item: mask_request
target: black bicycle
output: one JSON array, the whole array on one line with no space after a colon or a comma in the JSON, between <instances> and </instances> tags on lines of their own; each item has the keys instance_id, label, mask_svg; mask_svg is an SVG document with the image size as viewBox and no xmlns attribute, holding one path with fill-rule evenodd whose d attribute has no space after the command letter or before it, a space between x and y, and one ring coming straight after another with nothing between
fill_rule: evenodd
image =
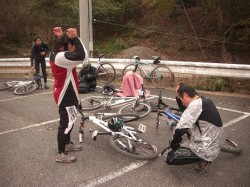
<instances>
[{"instance_id":1,"label":"black bicycle","mask_svg":"<svg viewBox=\"0 0 250 187\"><path fill-rule=\"evenodd\" d=\"M104 54L100 54L102 55L99 55L98 66L97 68L98 72L98 79L102 82L106 84L110 83L114 80L116 76L116 72L115 69L112 64L105 62L101 62L101 58L105 57L104 56Z\"/></svg>"}]
</instances>

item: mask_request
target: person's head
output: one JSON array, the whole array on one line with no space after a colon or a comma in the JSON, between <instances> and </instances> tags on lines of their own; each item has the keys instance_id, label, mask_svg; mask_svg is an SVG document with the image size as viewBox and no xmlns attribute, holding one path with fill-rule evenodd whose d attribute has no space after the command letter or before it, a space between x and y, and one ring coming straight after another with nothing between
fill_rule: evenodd
<instances>
[{"instance_id":1,"label":"person's head","mask_svg":"<svg viewBox=\"0 0 250 187\"><path fill-rule=\"evenodd\" d=\"M41 45L41 38L38 36L37 36L33 39L34 45L40 46L38 45Z\"/></svg>"},{"instance_id":2,"label":"person's head","mask_svg":"<svg viewBox=\"0 0 250 187\"><path fill-rule=\"evenodd\" d=\"M91 65L89 61L85 61L83 64L83 68L88 71L89 69L90 71Z\"/></svg>"},{"instance_id":3,"label":"person's head","mask_svg":"<svg viewBox=\"0 0 250 187\"><path fill-rule=\"evenodd\" d=\"M74 52L75 50L75 46L71 40L70 40L66 34L64 34L58 41L57 39L54 49L56 52L65 51Z\"/></svg>"},{"instance_id":4,"label":"person's head","mask_svg":"<svg viewBox=\"0 0 250 187\"><path fill-rule=\"evenodd\" d=\"M177 86L176 91L178 95L178 96L182 102L184 106L186 106L187 107L191 101L195 98L199 96L195 89L192 86L188 85L184 85L183 83L179 83Z\"/></svg>"}]
</instances>

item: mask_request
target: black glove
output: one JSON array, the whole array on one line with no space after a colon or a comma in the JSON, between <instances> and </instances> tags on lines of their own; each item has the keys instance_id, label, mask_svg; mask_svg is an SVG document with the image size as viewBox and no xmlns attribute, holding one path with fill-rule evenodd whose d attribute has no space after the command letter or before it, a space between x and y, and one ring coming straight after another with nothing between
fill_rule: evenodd
<instances>
[{"instance_id":1,"label":"black glove","mask_svg":"<svg viewBox=\"0 0 250 187\"><path fill-rule=\"evenodd\" d=\"M180 146L180 144L178 143L173 142L175 141L171 141L170 146L173 150L177 150Z\"/></svg>"},{"instance_id":2,"label":"black glove","mask_svg":"<svg viewBox=\"0 0 250 187\"><path fill-rule=\"evenodd\" d=\"M83 82L84 80L84 75L83 77L79 77L79 82Z\"/></svg>"}]
</instances>

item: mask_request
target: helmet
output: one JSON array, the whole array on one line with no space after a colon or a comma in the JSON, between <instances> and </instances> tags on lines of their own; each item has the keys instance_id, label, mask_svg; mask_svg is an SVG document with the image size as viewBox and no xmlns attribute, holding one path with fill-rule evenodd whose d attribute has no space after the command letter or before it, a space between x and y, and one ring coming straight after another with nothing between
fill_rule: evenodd
<instances>
[{"instance_id":1,"label":"helmet","mask_svg":"<svg viewBox=\"0 0 250 187\"><path fill-rule=\"evenodd\" d=\"M89 70L91 66L90 62L89 61L85 61L83 64L83 68L87 70Z\"/></svg>"},{"instance_id":2,"label":"helmet","mask_svg":"<svg viewBox=\"0 0 250 187\"><path fill-rule=\"evenodd\" d=\"M112 85L105 85L103 88L103 92L101 92L105 95L109 95L108 96L114 95L115 91L115 87Z\"/></svg>"},{"instance_id":3,"label":"helmet","mask_svg":"<svg viewBox=\"0 0 250 187\"><path fill-rule=\"evenodd\" d=\"M113 117L109 119L108 122L108 126L112 131L116 131L114 132L120 131L124 124L123 120L117 117Z\"/></svg>"}]
</instances>

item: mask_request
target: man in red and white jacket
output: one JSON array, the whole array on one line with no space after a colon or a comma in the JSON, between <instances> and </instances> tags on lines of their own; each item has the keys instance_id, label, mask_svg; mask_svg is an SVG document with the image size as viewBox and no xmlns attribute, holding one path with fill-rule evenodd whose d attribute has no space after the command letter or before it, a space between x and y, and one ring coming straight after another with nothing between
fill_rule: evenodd
<instances>
[{"instance_id":1,"label":"man in red and white jacket","mask_svg":"<svg viewBox=\"0 0 250 187\"><path fill-rule=\"evenodd\" d=\"M59 108L60 121L59 123L57 139L58 143L58 154L55 161L62 163L70 163L76 161L76 158L67 154L67 152L74 151L79 151L82 149L80 145L75 145L70 138L70 134L72 130L77 116L78 98L78 79L76 70L76 66L81 63L87 60L87 52L81 40L77 35L77 32L75 28L68 28L65 34L60 27L53 28L53 33L57 40L54 47L53 51L50 55L50 63L53 75L54 75L54 85L53 90L55 101Z\"/></svg>"}]
</instances>

